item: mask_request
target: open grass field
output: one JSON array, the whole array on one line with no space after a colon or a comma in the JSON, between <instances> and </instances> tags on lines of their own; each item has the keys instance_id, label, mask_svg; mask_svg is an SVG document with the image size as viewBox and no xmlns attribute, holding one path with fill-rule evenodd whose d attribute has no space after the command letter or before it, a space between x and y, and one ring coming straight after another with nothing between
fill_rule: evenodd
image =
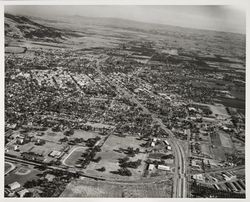
<instances>
[{"instance_id":1,"label":"open grass field","mask_svg":"<svg viewBox=\"0 0 250 202\"><path fill-rule=\"evenodd\" d=\"M142 162L140 166L136 169L128 168L132 172L132 176L128 177L129 176L122 176L115 174L109 172L112 171L116 171L120 168L119 165L118 159L126 157L126 154L115 151L113 150L117 150L120 148L126 149L128 147L132 147L135 149L139 147L140 151L144 152L144 149L139 146L139 145L143 143L145 141L138 140L134 137L130 136L125 137L120 137L112 135L111 135L104 144L101 149L101 152L96 153L96 158L100 156L102 158L101 159L98 163L92 162L88 165L85 171L85 173L90 175L102 177L114 180L137 180L141 178L144 170L146 166L144 161L147 159L148 155L145 153L141 153L137 154L133 157L130 157L130 161L135 161L139 159L143 161ZM100 167L105 167L106 170L104 172L100 172L95 169L102 168Z\"/></svg>"},{"instance_id":2,"label":"open grass field","mask_svg":"<svg viewBox=\"0 0 250 202\"><path fill-rule=\"evenodd\" d=\"M223 147L232 148L233 146L232 139L231 141L230 135L222 131L220 131L219 135L221 143L221 144Z\"/></svg>"},{"instance_id":3,"label":"open grass field","mask_svg":"<svg viewBox=\"0 0 250 202\"><path fill-rule=\"evenodd\" d=\"M201 150L203 154L210 156L212 156L210 150L210 148L208 144L201 144Z\"/></svg>"},{"instance_id":4,"label":"open grass field","mask_svg":"<svg viewBox=\"0 0 250 202\"><path fill-rule=\"evenodd\" d=\"M220 139L219 134L211 134L211 143L213 144L213 148L211 149L213 153L215 159L218 160L224 160L225 158L225 154L223 148L221 147L221 143Z\"/></svg>"},{"instance_id":5,"label":"open grass field","mask_svg":"<svg viewBox=\"0 0 250 202\"><path fill-rule=\"evenodd\" d=\"M48 129L43 136L36 135L37 138L43 139L49 141L55 142L56 143L60 143L60 139L65 138L63 137L68 137L69 139L80 138L84 138L82 139L86 140L90 138L95 138L97 136L102 137L104 137L98 134L99 133L94 132L79 130L75 130L73 135L69 136L66 136L62 133L64 132L52 132L51 129Z\"/></svg>"},{"instance_id":6,"label":"open grass field","mask_svg":"<svg viewBox=\"0 0 250 202\"><path fill-rule=\"evenodd\" d=\"M210 108L214 115L216 115L229 116L226 109L223 105L209 105Z\"/></svg>"},{"instance_id":7,"label":"open grass field","mask_svg":"<svg viewBox=\"0 0 250 202\"><path fill-rule=\"evenodd\" d=\"M82 180L77 180L70 183L66 188L60 197L114 197L137 198L149 198L153 197L162 198L166 198L171 197L172 188L172 184L171 180L163 182L160 181L156 183L129 183L131 184L123 183L116 183L105 181L97 181L89 179Z\"/></svg>"},{"instance_id":8,"label":"open grass field","mask_svg":"<svg viewBox=\"0 0 250 202\"><path fill-rule=\"evenodd\" d=\"M84 147L73 147L67 156L65 156L63 160L63 164L71 167L75 167L78 163L79 159L83 158L81 156L83 152L88 148Z\"/></svg>"},{"instance_id":9,"label":"open grass field","mask_svg":"<svg viewBox=\"0 0 250 202\"><path fill-rule=\"evenodd\" d=\"M5 171L11 170L9 169L12 167L11 164L10 164L7 162L5 162Z\"/></svg>"},{"instance_id":10,"label":"open grass field","mask_svg":"<svg viewBox=\"0 0 250 202\"><path fill-rule=\"evenodd\" d=\"M93 138L98 137L96 136L102 137L104 137L100 135L96 132L88 131L79 130L75 130L73 136L70 137L75 138L82 138L86 140L86 139Z\"/></svg>"},{"instance_id":11,"label":"open grass field","mask_svg":"<svg viewBox=\"0 0 250 202\"><path fill-rule=\"evenodd\" d=\"M225 153L233 153L235 151L232 140L231 141L230 135L222 131L218 131L220 132L217 134L212 134L211 137L211 143L213 144L213 148L211 149L214 155L214 158L217 160L225 160L226 156L225 157Z\"/></svg>"},{"instance_id":12,"label":"open grass field","mask_svg":"<svg viewBox=\"0 0 250 202\"><path fill-rule=\"evenodd\" d=\"M227 107L231 107L239 109L245 110L245 101L240 99L223 98L220 98L220 103L221 103Z\"/></svg>"}]
</instances>

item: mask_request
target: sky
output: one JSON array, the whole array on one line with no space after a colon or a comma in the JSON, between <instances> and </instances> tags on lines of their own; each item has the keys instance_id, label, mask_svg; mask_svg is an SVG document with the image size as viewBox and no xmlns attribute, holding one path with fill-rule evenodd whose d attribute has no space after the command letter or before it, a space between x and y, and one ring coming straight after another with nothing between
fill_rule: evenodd
<instances>
[{"instance_id":1,"label":"sky","mask_svg":"<svg viewBox=\"0 0 250 202\"><path fill-rule=\"evenodd\" d=\"M17 5L13 6L5 6L5 12L9 12L9 13L51 18L55 16L67 16L78 15L90 17L106 17L127 19L132 20L152 23L163 24L185 27L192 28L212 30L239 33L245 34L246 30L245 13L244 8L237 6L231 6L207 5L203 6L199 5L191 5L187 6L181 5L173 5L141 6L132 5L134 6L124 5L109 6L107 5L103 6L99 5L92 6L80 5L71 6L67 5L55 6L40 5L36 6L30 5Z\"/></svg>"}]
</instances>

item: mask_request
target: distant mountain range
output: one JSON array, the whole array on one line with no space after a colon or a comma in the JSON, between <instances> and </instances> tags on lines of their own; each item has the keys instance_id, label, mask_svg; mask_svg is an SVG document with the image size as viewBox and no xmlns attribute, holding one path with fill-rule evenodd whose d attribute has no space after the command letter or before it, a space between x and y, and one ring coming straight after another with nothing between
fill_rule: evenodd
<instances>
[{"instance_id":1,"label":"distant mountain range","mask_svg":"<svg viewBox=\"0 0 250 202\"><path fill-rule=\"evenodd\" d=\"M73 34L73 30L69 29L61 29L56 26L56 22L64 22L81 26L93 25L98 26L113 28L117 28L147 33L163 35L167 32L172 33L180 32L178 33L197 34L211 34L222 33L216 31L200 30L196 29L179 27L170 25L147 23L129 20L125 19L111 18L106 18L88 17L77 15L72 16L68 17L63 16L61 17L56 17L53 19L46 17L42 18L40 17L28 16L12 15L14 14L5 13L5 37L24 38L34 39L39 38L45 38L48 40L61 40L68 35ZM227 35L238 35L233 33L227 33Z\"/></svg>"},{"instance_id":2,"label":"distant mountain range","mask_svg":"<svg viewBox=\"0 0 250 202\"><path fill-rule=\"evenodd\" d=\"M5 16L4 26L5 30L5 37L9 37L19 39L27 38L28 39L45 38L48 40L53 40L57 39L58 40L63 39L63 35L61 31L58 29L40 24L23 16L18 16L6 13Z\"/></svg>"}]
</instances>

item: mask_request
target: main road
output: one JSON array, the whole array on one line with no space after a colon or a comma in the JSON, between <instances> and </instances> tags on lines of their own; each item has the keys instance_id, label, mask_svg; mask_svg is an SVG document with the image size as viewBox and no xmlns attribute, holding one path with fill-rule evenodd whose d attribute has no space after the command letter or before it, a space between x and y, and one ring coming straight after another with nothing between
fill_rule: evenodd
<instances>
[{"instance_id":1,"label":"main road","mask_svg":"<svg viewBox=\"0 0 250 202\"><path fill-rule=\"evenodd\" d=\"M104 75L100 69L100 64L101 62L106 60L106 58L103 58L96 61L96 70L105 81L111 85L116 87L117 91L121 94L129 99L134 103L142 109L145 114L149 114L151 115L153 120L160 125L161 129L165 131L169 136L168 137L169 142L172 146L172 148L175 154L175 171L174 180L173 193L173 197L178 198L186 198L187 196L187 188L186 167L186 160L185 153L182 146L179 141L174 135L171 130L170 130L163 124L162 120L157 117L157 115L151 112L143 105L137 100L133 93L132 93L121 87L110 79Z\"/></svg>"}]
</instances>

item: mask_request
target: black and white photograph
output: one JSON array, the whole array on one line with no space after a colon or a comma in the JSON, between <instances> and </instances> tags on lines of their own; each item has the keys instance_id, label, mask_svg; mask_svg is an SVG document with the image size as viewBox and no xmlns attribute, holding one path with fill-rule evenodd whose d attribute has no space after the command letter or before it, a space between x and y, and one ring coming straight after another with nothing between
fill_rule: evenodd
<instances>
[{"instance_id":1,"label":"black and white photograph","mask_svg":"<svg viewBox=\"0 0 250 202\"><path fill-rule=\"evenodd\" d=\"M4 36L3 53L4 67L2 99L4 103L2 132L3 140L4 188L1 192L4 198L128 198L207 198L246 199L246 152L245 147L246 121L246 8L243 4L199 5L186 5L96 4L90 5L38 4L28 0L28 5L6 1L4 5L3 22Z\"/></svg>"}]
</instances>

